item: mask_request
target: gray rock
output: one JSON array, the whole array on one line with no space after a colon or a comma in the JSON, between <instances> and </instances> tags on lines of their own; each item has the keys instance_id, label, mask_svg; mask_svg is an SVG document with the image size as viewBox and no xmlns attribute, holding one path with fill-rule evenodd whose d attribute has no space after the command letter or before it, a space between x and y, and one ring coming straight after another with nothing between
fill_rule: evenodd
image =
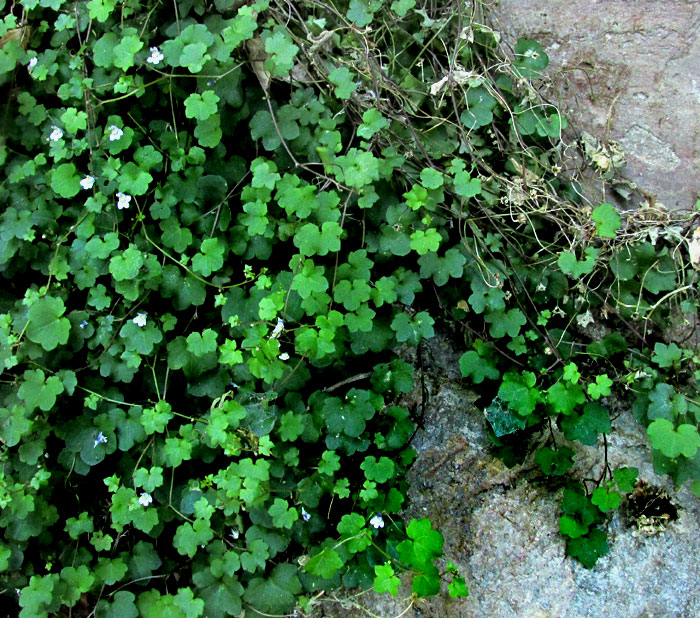
<instances>
[{"instance_id":1,"label":"gray rock","mask_svg":"<svg viewBox=\"0 0 700 618\"><path fill-rule=\"evenodd\" d=\"M436 338L423 345L424 388L427 395L424 423L412 442L419 454L410 474L410 502L405 517L429 517L445 537L445 559L455 563L467 580L470 597L453 601L446 593L411 605L409 587L404 585L396 599L371 593L326 599L310 616L357 618L368 615L360 606L377 616L452 618L476 617L521 618L600 618L607 615L619 618L688 618L700 616L700 534L700 501L684 488L676 494L668 480L654 474L645 430L625 411L614 420L606 451L610 466L636 466L645 482L665 489L679 508L679 518L653 537L639 532L624 508L614 513L607 526L611 550L589 571L565 554L565 543L558 531L562 487L541 476L531 460L510 470L490 454L485 415L473 404L477 398L454 373L458 356L446 339ZM596 447L577 446L575 478L599 477L604 461L603 441ZM411 395L420 400L419 388ZM558 444L565 440L555 432Z\"/></svg>"},{"instance_id":2,"label":"gray rock","mask_svg":"<svg viewBox=\"0 0 700 618\"><path fill-rule=\"evenodd\" d=\"M606 143L614 139L622 145L627 161L626 176L665 205L674 209L692 209L700 193L700 3L695 0L554 0L544 3L533 0L502 0L489 6L488 17L507 43L513 44L518 37L534 38L540 42L549 56L547 96L560 104L576 131L586 131Z\"/></svg>"}]
</instances>

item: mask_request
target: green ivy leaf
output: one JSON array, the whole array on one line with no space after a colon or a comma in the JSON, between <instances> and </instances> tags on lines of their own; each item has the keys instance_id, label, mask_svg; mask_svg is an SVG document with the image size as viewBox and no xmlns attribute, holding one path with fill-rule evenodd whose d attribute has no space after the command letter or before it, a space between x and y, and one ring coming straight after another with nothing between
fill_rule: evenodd
<instances>
[{"instance_id":1,"label":"green ivy leaf","mask_svg":"<svg viewBox=\"0 0 700 618\"><path fill-rule=\"evenodd\" d=\"M294 59L300 48L294 44L288 34L280 29L265 40L265 50L270 56L265 63L267 69L270 70L274 77L279 77L283 76L293 69Z\"/></svg>"},{"instance_id":2,"label":"green ivy leaf","mask_svg":"<svg viewBox=\"0 0 700 618\"><path fill-rule=\"evenodd\" d=\"M574 451L567 446L562 446L556 451L548 447L543 447L538 450L535 457L535 461L546 475L562 476L573 466L573 459Z\"/></svg>"},{"instance_id":3,"label":"green ivy leaf","mask_svg":"<svg viewBox=\"0 0 700 618\"><path fill-rule=\"evenodd\" d=\"M465 171L457 171L454 178L454 184L455 192L460 196L466 199L473 197L480 194L482 190L481 185L481 180L477 178L472 179L469 173Z\"/></svg>"},{"instance_id":4,"label":"green ivy leaf","mask_svg":"<svg viewBox=\"0 0 700 618\"><path fill-rule=\"evenodd\" d=\"M243 5L238 9L238 13L231 21L229 26L224 29L221 34L226 44L235 48L245 41L251 39L257 27L257 10L252 6Z\"/></svg>"},{"instance_id":5,"label":"green ivy leaf","mask_svg":"<svg viewBox=\"0 0 700 618\"><path fill-rule=\"evenodd\" d=\"M168 422L174 416L170 404L165 401L159 401L154 408L144 408L141 418L141 422L147 435L155 433L163 433Z\"/></svg>"},{"instance_id":6,"label":"green ivy leaf","mask_svg":"<svg viewBox=\"0 0 700 618\"><path fill-rule=\"evenodd\" d=\"M460 120L466 129L473 130L490 124L493 120L493 109L496 105L497 101L488 91L484 86L477 86L469 89L467 93L467 108L461 113ZM477 193L480 192L480 180L479 184Z\"/></svg>"},{"instance_id":7,"label":"green ivy leaf","mask_svg":"<svg viewBox=\"0 0 700 618\"><path fill-rule=\"evenodd\" d=\"M474 384L478 384L482 383L484 379L495 380L500 377L500 372L490 360L482 357L473 349L464 353L460 358L458 362L462 376L466 378L470 378Z\"/></svg>"},{"instance_id":8,"label":"green ivy leaf","mask_svg":"<svg viewBox=\"0 0 700 618\"><path fill-rule=\"evenodd\" d=\"M337 526L337 530L349 552L354 554L364 550L372 544L372 539L366 527L366 522L365 518L357 513L350 513L342 516L340 521Z\"/></svg>"},{"instance_id":9,"label":"green ivy leaf","mask_svg":"<svg viewBox=\"0 0 700 618\"><path fill-rule=\"evenodd\" d=\"M593 210L591 217L596 224L596 231L599 236L605 238L615 238L617 230L619 229L621 223L621 219L614 206L608 203L604 203Z\"/></svg>"},{"instance_id":10,"label":"green ivy leaf","mask_svg":"<svg viewBox=\"0 0 700 618\"><path fill-rule=\"evenodd\" d=\"M39 344L44 350L52 351L59 345L67 344L70 331L70 321L66 318L62 317L65 312L65 307L62 299L56 297L46 296L34 301L28 310L28 322L26 328L26 335L32 341Z\"/></svg>"},{"instance_id":11,"label":"green ivy leaf","mask_svg":"<svg viewBox=\"0 0 700 618\"><path fill-rule=\"evenodd\" d=\"M119 191L125 193L132 195L144 195L147 191L149 185L153 179L151 175L132 162L128 162L121 168L118 183Z\"/></svg>"},{"instance_id":12,"label":"green ivy leaf","mask_svg":"<svg viewBox=\"0 0 700 618\"><path fill-rule=\"evenodd\" d=\"M572 384L577 384L581 377L581 375L576 364L574 363L569 363L564 367L563 374L563 379Z\"/></svg>"},{"instance_id":13,"label":"green ivy leaf","mask_svg":"<svg viewBox=\"0 0 700 618\"><path fill-rule=\"evenodd\" d=\"M489 334L495 338L501 338L507 335L514 339L519 334L521 327L527 323L527 319L520 309L516 308L512 308L506 312L502 311L493 311L486 314L485 321L490 324Z\"/></svg>"},{"instance_id":14,"label":"green ivy leaf","mask_svg":"<svg viewBox=\"0 0 700 618\"><path fill-rule=\"evenodd\" d=\"M367 456L359 467L365 472L366 480L375 481L379 483L384 483L393 477L395 473L395 469L394 462L387 457L382 457L378 460L373 456Z\"/></svg>"},{"instance_id":15,"label":"green ivy leaf","mask_svg":"<svg viewBox=\"0 0 700 618\"><path fill-rule=\"evenodd\" d=\"M116 0L89 0L86 4L91 19L95 19L101 23L104 23L112 12L116 7Z\"/></svg>"},{"instance_id":16,"label":"green ivy leaf","mask_svg":"<svg viewBox=\"0 0 700 618\"><path fill-rule=\"evenodd\" d=\"M421 183L426 189L435 190L443 186L444 182L444 174L441 172L433 168L426 168L421 171L420 178Z\"/></svg>"},{"instance_id":17,"label":"green ivy leaf","mask_svg":"<svg viewBox=\"0 0 700 618\"><path fill-rule=\"evenodd\" d=\"M206 53L208 48L207 44L200 42L193 43L190 43L183 46L178 60L178 65L188 68L191 73L199 73L202 69L205 63L210 59L210 55Z\"/></svg>"},{"instance_id":18,"label":"green ivy leaf","mask_svg":"<svg viewBox=\"0 0 700 618\"><path fill-rule=\"evenodd\" d=\"M423 570L431 566L434 559L442 555L442 551L444 540L441 534L437 531L432 529L430 520L426 518L421 520L413 519L406 528L408 539L403 541L397 545L400 561L407 565L410 565L420 570Z\"/></svg>"},{"instance_id":19,"label":"green ivy leaf","mask_svg":"<svg viewBox=\"0 0 700 618\"><path fill-rule=\"evenodd\" d=\"M675 428L673 423L664 418L659 418L651 422L647 430L650 439L652 447L658 450L666 457L673 458L683 455L688 458L694 457L700 447L700 437L696 425L686 424L682 424Z\"/></svg>"},{"instance_id":20,"label":"green ivy leaf","mask_svg":"<svg viewBox=\"0 0 700 618\"><path fill-rule=\"evenodd\" d=\"M391 328L395 331L397 341L402 342L406 342L410 345L417 345L423 338L431 338L434 334L433 326L434 322L433 318L426 312L419 312L412 319L406 312L401 312L396 315L391 323Z\"/></svg>"},{"instance_id":21,"label":"green ivy leaf","mask_svg":"<svg viewBox=\"0 0 700 618\"><path fill-rule=\"evenodd\" d=\"M310 574L328 579L334 576L337 571L345 564L339 554L334 550L327 547L320 552L313 556L305 563L304 568Z\"/></svg>"},{"instance_id":22,"label":"green ivy leaf","mask_svg":"<svg viewBox=\"0 0 700 618\"><path fill-rule=\"evenodd\" d=\"M297 521L299 517L297 509L289 506L287 500L280 498L275 498L274 502L268 509L268 514L272 517L274 526L278 528L291 528L295 521Z\"/></svg>"},{"instance_id":23,"label":"green ivy leaf","mask_svg":"<svg viewBox=\"0 0 700 618\"><path fill-rule=\"evenodd\" d=\"M187 350L199 358L217 351L217 333L211 329L205 329L202 333L194 332L189 335L186 339L187 346Z\"/></svg>"},{"instance_id":24,"label":"green ivy leaf","mask_svg":"<svg viewBox=\"0 0 700 618\"><path fill-rule=\"evenodd\" d=\"M23 374L23 380L18 391L18 395L24 402L27 414L29 414L38 407L42 410L47 411L51 410L55 403L57 396L64 392L64 385L58 376L51 376L45 380L45 373L40 369L34 370L26 370Z\"/></svg>"},{"instance_id":25,"label":"green ivy leaf","mask_svg":"<svg viewBox=\"0 0 700 618\"><path fill-rule=\"evenodd\" d=\"M561 534L569 537L572 539L578 538L587 533L589 529L587 525L582 524L574 518L568 515L562 515L559 520L559 530Z\"/></svg>"},{"instance_id":26,"label":"green ivy leaf","mask_svg":"<svg viewBox=\"0 0 700 618\"><path fill-rule=\"evenodd\" d=\"M51 175L51 187L54 192L61 197L68 199L74 197L81 189L80 182L81 178L77 173L76 166L72 163L64 163L55 168Z\"/></svg>"},{"instance_id":27,"label":"green ivy leaf","mask_svg":"<svg viewBox=\"0 0 700 618\"><path fill-rule=\"evenodd\" d=\"M608 512L617 509L621 502L621 495L616 491L607 489L603 487L598 487L593 492L591 496L591 502L604 512Z\"/></svg>"},{"instance_id":28,"label":"green ivy leaf","mask_svg":"<svg viewBox=\"0 0 700 618\"><path fill-rule=\"evenodd\" d=\"M373 583L373 587L375 592L380 594L388 592L393 596L397 596L401 580L396 576L393 567L388 562L383 565L375 565L374 567L375 577Z\"/></svg>"},{"instance_id":29,"label":"green ivy leaf","mask_svg":"<svg viewBox=\"0 0 700 618\"><path fill-rule=\"evenodd\" d=\"M633 491L638 477L638 469L633 467L626 467L624 468L619 468L613 471L613 477L620 491L624 493L629 493Z\"/></svg>"},{"instance_id":30,"label":"green ivy leaf","mask_svg":"<svg viewBox=\"0 0 700 618\"><path fill-rule=\"evenodd\" d=\"M86 130L88 117L86 112L77 110L76 108L70 107L61 115L61 120L67 132L76 134L75 133Z\"/></svg>"},{"instance_id":31,"label":"green ivy leaf","mask_svg":"<svg viewBox=\"0 0 700 618\"><path fill-rule=\"evenodd\" d=\"M452 248L446 251L444 257L438 257L437 253L431 252L421 256L418 261L421 267L420 272L422 278L426 278L432 276L433 280L437 286L444 286L448 281L450 277L455 278L461 277L467 260L458 249Z\"/></svg>"},{"instance_id":32,"label":"green ivy leaf","mask_svg":"<svg viewBox=\"0 0 700 618\"><path fill-rule=\"evenodd\" d=\"M579 415L573 414L562 421L561 425L566 437L571 440L577 440L583 444L590 446L595 445L599 434L603 433L608 434L611 429L610 415L608 410L603 406L594 402L590 402L584 406L583 413Z\"/></svg>"},{"instance_id":33,"label":"green ivy leaf","mask_svg":"<svg viewBox=\"0 0 700 618\"><path fill-rule=\"evenodd\" d=\"M372 153L353 148L348 151L347 155L340 156L335 159L340 168L335 169L337 175L343 177L345 182L349 187L359 189L366 186L379 179L379 160Z\"/></svg>"},{"instance_id":34,"label":"green ivy leaf","mask_svg":"<svg viewBox=\"0 0 700 618\"><path fill-rule=\"evenodd\" d=\"M212 90L206 90L202 94L196 93L190 94L184 102L185 108L185 116L188 118L194 118L200 121L206 120L217 112L220 99Z\"/></svg>"},{"instance_id":35,"label":"green ivy leaf","mask_svg":"<svg viewBox=\"0 0 700 618\"><path fill-rule=\"evenodd\" d=\"M498 397L503 401L507 403L510 408L522 416L527 416L533 412L537 403L541 397L539 391L534 386L534 375L527 371L522 375L510 372L505 374L498 392Z\"/></svg>"},{"instance_id":36,"label":"green ivy leaf","mask_svg":"<svg viewBox=\"0 0 700 618\"><path fill-rule=\"evenodd\" d=\"M331 476L340 469L340 457L333 451L324 451L318 466L319 473L324 475Z\"/></svg>"},{"instance_id":37,"label":"green ivy leaf","mask_svg":"<svg viewBox=\"0 0 700 618\"><path fill-rule=\"evenodd\" d=\"M331 83L335 84L334 94L340 99L349 99L352 94L358 87L355 81L355 75L346 67L339 67L331 71L328 77Z\"/></svg>"},{"instance_id":38,"label":"green ivy leaf","mask_svg":"<svg viewBox=\"0 0 700 618\"><path fill-rule=\"evenodd\" d=\"M134 65L134 55L142 48L144 44L136 34L128 34L136 30L127 27L122 33L118 43L113 50L114 58L113 65L125 71Z\"/></svg>"},{"instance_id":39,"label":"green ivy leaf","mask_svg":"<svg viewBox=\"0 0 700 618\"><path fill-rule=\"evenodd\" d=\"M304 225L298 230L293 239L294 244L302 254L307 256L318 255L324 256L330 252L337 252L340 248L340 238L342 230L338 223L334 222L324 222L320 228L311 222Z\"/></svg>"},{"instance_id":40,"label":"green ivy leaf","mask_svg":"<svg viewBox=\"0 0 700 618\"><path fill-rule=\"evenodd\" d=\"M121 580L127 572L128 568L126 563L120 558L109 559L109 558L100 557L95 569L95 573L99 581L100 581L107 585L112 585Z\"/></svg>"},{"instance_id":41,"label":"green ivy leaf","mask_svg":"<svg viewBox=\"0 0 700 618\"><path fill-rule=\"evenodd\" d=\"M465 579L463 577L454 575L452 581L448 585L448 593L451 598L456 598L460 597L465 598L469 596L468 588L467 588Z\"/></svg>"},{"instance_id":42,"label":"green ivy leaf","mask_svg":"<svg viewBox=\"0 0 700 618\"><path fill-rule=\"evenodd\" d=\"M547 401L552 407L555 413L560 413L566 415L570 415L575 409L579 405L585 402L586 398L583 389L580 385L576 384L557 382L547 390Z\"/></svg>"},{"instance_id":43,"label":"green ivy leaf","mask_svg":"<svg viewBox=\"0 0 700 618\"><path fill-rule=\"evenodd\" d=\"M587 393L592 399L596 400L602 397L611 395L611 391L610 388L614 382L605 374L600 375L596 376L595 383L589 383L587 387Z\"/></svg>"},{"instance_id":44,"label":"green ivy leaf","mask_svg":"<svg viewBox=\"0 0 700 618\"><path fill-rule=\"evenodd\" d=\"M658 341L654 347L654 354L652 357L652 361L662 368L677 367L682 357L683 351L674 343L667 345Z\"/></svg>"},{"instance_id":45,"label":"green ivy leaf","mask_svg":"<svg viewBox=\"0 0 700 618\"><path fill-rule=\"evenodd\" d=\"M563 273L569 275L575 279L579 278L585 274L590 274L594 269L599 252L595 249L590 247L585 249L586 258L582 261L578 261L573 253L569 252L562 252L559 257L557 263Z\"/></svg>"},{"instance_id":46,"label":"green ivy leaf","mask_svg":"<svg viewBox=\"0 0 700 618\"><path fill-rule=\"evenodd\" d=\"M347 16L358 28L363 28L372 22L375 13L381 8L382 4L380 0L350 0Z\"/></svg>"},{"instance_id":47,"label":"green ivy leaf","mask_svg":"<svg viewBox=\"0 0 700 618\"><path fill-rule=\"evenodd\" d=\"M214 532L211 528L210 521L205 519L196 519L192 525L190 522L185 522L177 528L173 541L173 545L179 554L193 558L200 545L205 545L214 537Z\"/></svg>"},{"instance_id":48,"label":"green ivy leaf","mask_svg":"<svg viewBox=\"0 0 700 618\"><path fill-rule=\"evenodd\" d=\"M543 50L542 45L535 41L521 38L518 40L514 49L515 55L515 65L521 75L527 79L531 79L539 77L541 71L547 67L549 59L547 55Z\"/></svg>"},{"instance_id":49,"label":"green ivy leaf","mask_svg":"<svg viewBox=\"0 0 700 618\"><path fill-rule=\"evenodd\" d=\"M220 114L213 114L204 120L199 121L194 131L194 135L197 139L200 146L204 148L215 148L221 141L223 134L220 124Z\"/></svg>"},{"instance_id":50,"label":"green ivy leaf","mask_svg":"<svg viewBox=\"0 0 700 618\"><path fill-rule=\"evenodd\" d=\"M226 249L224 245L220 242L217 237L204 239L200 248L200 252L195 255L192 260L192 269L203 276L208 277L223 266Z\"/></svg>"},{"instance_id":51,"label":"green ivy leaf","mask_svg":"<svg viewBox=\"0 0 700 618\"><path fill-rule=\"evenodd\" d=\"M250 581L243 596L244 600L256 611L268 614L285 614L291 611L296 602L296 596L301 592L302 587L297 575L297 566L287 563L283 563L276 566L266 578L255 578Z\"/></svg>"},{"instance_id":52,"label":"green ivy leaf","mask_svg":"<svg viewBox=\"0 0 700 618\"><path fill-rule=\"evenodd\" d=\"M363 122L357 129L357 134L364 139L369 139L377 133L389 126L389 122L387 120L377 109L371 108L364 112L362 116Z\"/></svg>"},{"instance_id":53,"label":"green ivy leaf","mask_svg":"<svg viewBox=\"0 0 700 618\"><path fill-rule=\"evenodd\" d=\"M60 599L69 606L73 606L80 598L82 594L90 590L96 578L90 572L86 565L81 565L77 567L68 566L61 569L61 582L65 584L65 590Z\"/></svg>"},{"instance_id":54,"label":"green ivy leaf","mask_svg":"<svg viewBox=\"0 0 700 618\"><path fill-rule=\"evenodd\" d=\"M422 256L431 251L437 251L441 242L442 238L438 231L433 228L430 228L426 230L417 230L410 235L410 248Z\"/></svg>"},{"instance_id":55,"label":"green ivy leaf","mask_svg":"<svg viewBox=\"0 0 700 618\"><path fill-rule=\"evenodd\" d=\"M576 539L567 540L567 554L579 560L585 568L592 568L599 558L607 554L609 550L606 534L597 528L594 528L588 535L582 536Z\"/></svg>"},{"instance_id":56,"label":"green ivy leaf","mask_svg":"<svg viewBox=\"0 0 700 618\"><path fill-rule=\"evenodd\" d=\"M173 249L179 253L183 253L192 243L193 237L191 231L187 228L182 228L175 217L170 217L158 223L162 231L161 240L165 246Z\"/></svg>"},{"instance_id":57,"label":"green ivy leaf","mask_svg":"<svg viewBox=\"0 0 700 618\"><path fill-rule=\"evenodd\" d=\"M399 17L404 17L410 10L414 8L416 4L416 0L395 0L391 5L391 10L395 12Z\"/></svg>"}]
</instances>

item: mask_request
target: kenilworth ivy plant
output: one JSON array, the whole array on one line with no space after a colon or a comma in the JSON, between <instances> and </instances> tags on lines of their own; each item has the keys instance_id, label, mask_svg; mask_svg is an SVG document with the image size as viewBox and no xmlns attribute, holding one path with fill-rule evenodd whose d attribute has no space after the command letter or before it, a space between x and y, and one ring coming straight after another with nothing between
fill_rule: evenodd
<instances>
[{"instance_id":1,"label":"kenilworth ivy plant","mask_svg":"<svg viewBox=\"0 0 700 618\"><path fill-rule=\"evenodd\" d=\"M545 475L567 475L574 451L554 437L555 424L567 440L594 445L612 429L608 397L634 392L634 414L648 429L656 466L700 493L696 352L662 339L660 325L696 312L697 246L688 245L695 219L673 221L647 209L623 220L608 202L591 208L563 169L561 133L567 122L531 85L548 63L540 44L522 39L507 60L494 33L462 4L423 5L412 0L339 2L132 1L0 0L1 171L0 258L0 577L4 608L25 618L55 615L197 617L284 615L309 607L323 591L342 585L398 594L399 576L409 576L413 600L441 592L464 597L468 592L455 564L441 565L443 538L427 519L402 521L417 413L401 403L413 387L413 370L397 352L433 336L436 326L462 335L461 374L480 388L496 451L510 463L523 460L533 435L550 431L551 441L534 456ZM634 469L609 470L605 458L599 479L573 482L563 494L561 528L569 553L589 567L608 548L600 525L634 484Z\"/></svg>"}]
</instances>

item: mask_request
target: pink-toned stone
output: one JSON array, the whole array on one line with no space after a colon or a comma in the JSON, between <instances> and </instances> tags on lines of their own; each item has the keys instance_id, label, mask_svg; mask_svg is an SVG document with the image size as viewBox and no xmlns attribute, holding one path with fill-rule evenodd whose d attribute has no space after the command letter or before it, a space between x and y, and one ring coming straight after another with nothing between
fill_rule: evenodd
<instances>
[{"instance_id":1,"label":"pink-toned stone","mask_svg":"<svg viewBox=\"0 0 700 618\"><path fill-rule=\"evenodd\" d=\"M552 80L547 96L559 101L575 129L587 131L602 141L615 140L623 147L628 163L623 173L640 188L673 209L692 209L700 194L700 2L692 0L502 0L489 6L488 15L495 28L501 32L505 41L511 44L520 36L540 41L551 60L545 75Z\"/></svg>"}]
</instances>

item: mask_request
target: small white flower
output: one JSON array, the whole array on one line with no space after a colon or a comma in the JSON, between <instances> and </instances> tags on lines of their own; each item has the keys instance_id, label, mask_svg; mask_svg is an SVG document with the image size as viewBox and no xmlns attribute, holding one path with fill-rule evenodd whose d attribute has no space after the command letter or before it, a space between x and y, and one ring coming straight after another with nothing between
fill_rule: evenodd
<instances>
[{"instance_id":1,"label":"small white flower","mask_svg":"<svg viewBox=\"0 0 700 618\"><path fill-rule=\"evenodd\" d=\"M116 196L118 200L117 203L117 209L124 209L128 208L131 200L131 196L127 194L120 192L116 192Z\"/></svg>"},{"instance_id":2,"label":"small white flower","mask_svg":"<svg viewBox=\"0 0 700 618\"><path fill-rule=\"evenodd\" d=\"M304 508L303 506L301 510L302 518L303 520L307 522L310 520L311 516Z\"/></svg>"},{"instance_id":3,"label":"small white flower","mask_svg":"<svg viewBox=\"0 0 700 618\"><path fill-rule=\"evenodd\" d=\"M80 182L81 187L86 190L88 190L92 188L94 184L95 180L95 178L94 177L90 175L86 175Z\"/></svg>"},{"instance_id":4,"label":"small white flower","mask_svg":"<svg viewBox=\"0 0 700 618\"><path fill-rule=\"evenodd\" d=\"M151 495L147 493L143 492L145 493L142 493L138 500L139 504L145 507L151 504L153 500Z\"/></svg>"},{"instance_id":5,"label":"small white flower","mask_svg":"<svg viewBox=\"0 0 700 618\"><path fill-rule=\"evenodd\" d=\"M385 523L381 515L374 515L370 520L370 525L376 529L383 528L385 524Z\"/></svg>"},{"instance_id":6,"label":"small white flower","mask_svg":"<svg viewBox=\"0 0 700 618\"><path fill-rule=\"evenodd\" d=\"M233 540L237 540L240 536L240 534L238 530L234 529L233 528L229 534L229 535Z\"/></svg>"},{"instance_id":7,"label":"small white flower","mask_svg":"<svg viewBox=\"0 0 700 618\"><path fill-rule=\"evenodd\" d=\"M270 338L277 338L281 334L284 329L284 323L282 319L278 317L277 319L277 323L272 332L270 336Z\"/></svg>"},{"instance_id":8,"label":"small white flower","mask_svg":"<svg viewBox=\"0 0 700 618\"><path fill-rule=\"evenodd\" d=\"M100 444L106 444L108 440L106 436L105 437L101 431L98 435L94 442L94 448L95 448Z\"/></svg>"},{"instance_id":9,"label":"small white flower","mask_svg":"<svg viewBox=\"0 0 700 618\"><path fill-rule=\"evenodd\" d=\"M132 320L133 323L140 327L144 327L146 324L147 318L147 314L142 312L140 312Z\"/></svg>"},{"instance_id":10,"label":"small white flower","mask_svg":"<svg viewBox=\"0 0 700 618\"><path fill-rule=\"evenodd\" d=\"M120 128L115 125L111 125L108 129L109 135L109 141L117 141L123 136L123 132Z\"/></svg>"},{"instance_id":11,"label":"small white flower","mask_svg":"<svg viewBox=\"0 0 700 618\"><path fill-rule=\"evenodd\" d=\"M283 353L278 356L278 357L280 360L285 361L289 360L290 357L288 353L286 352Z\"/></svg>"},{"instance_id":12,"label":"small white flower","mask_svg":"<svg viewBox=\"0 0 700 618\"><path fill-rule=\"evenodd\" d=\"M155 65L161 62L164 58L164 56L157 47L150 47L150 56L146 60L147 62Z\"/></svg>"},{"instance_id":13,"label":"small white flower","mask_svg":"<svg viewBox=\"0 0 700 618\"><path fill-rule=\"evenodd\" d=\"M58 127L54 125L54 126L50 127L52 128L52 132L49 136L49 140L52 141L56 142L60 140L63 136L63 131Z\"/></svg>"},{"instance_id":14,"label":"small white flower","mask_svg":"<svg viewBox=\"0 0 700 618\"><path fill-rule=\"evenodd\" d=\"M30 71L36 66L38 62L38 58L36 57L32 57L29 61L28 66L28 70Z\"/></svg>"}]
</instances>

